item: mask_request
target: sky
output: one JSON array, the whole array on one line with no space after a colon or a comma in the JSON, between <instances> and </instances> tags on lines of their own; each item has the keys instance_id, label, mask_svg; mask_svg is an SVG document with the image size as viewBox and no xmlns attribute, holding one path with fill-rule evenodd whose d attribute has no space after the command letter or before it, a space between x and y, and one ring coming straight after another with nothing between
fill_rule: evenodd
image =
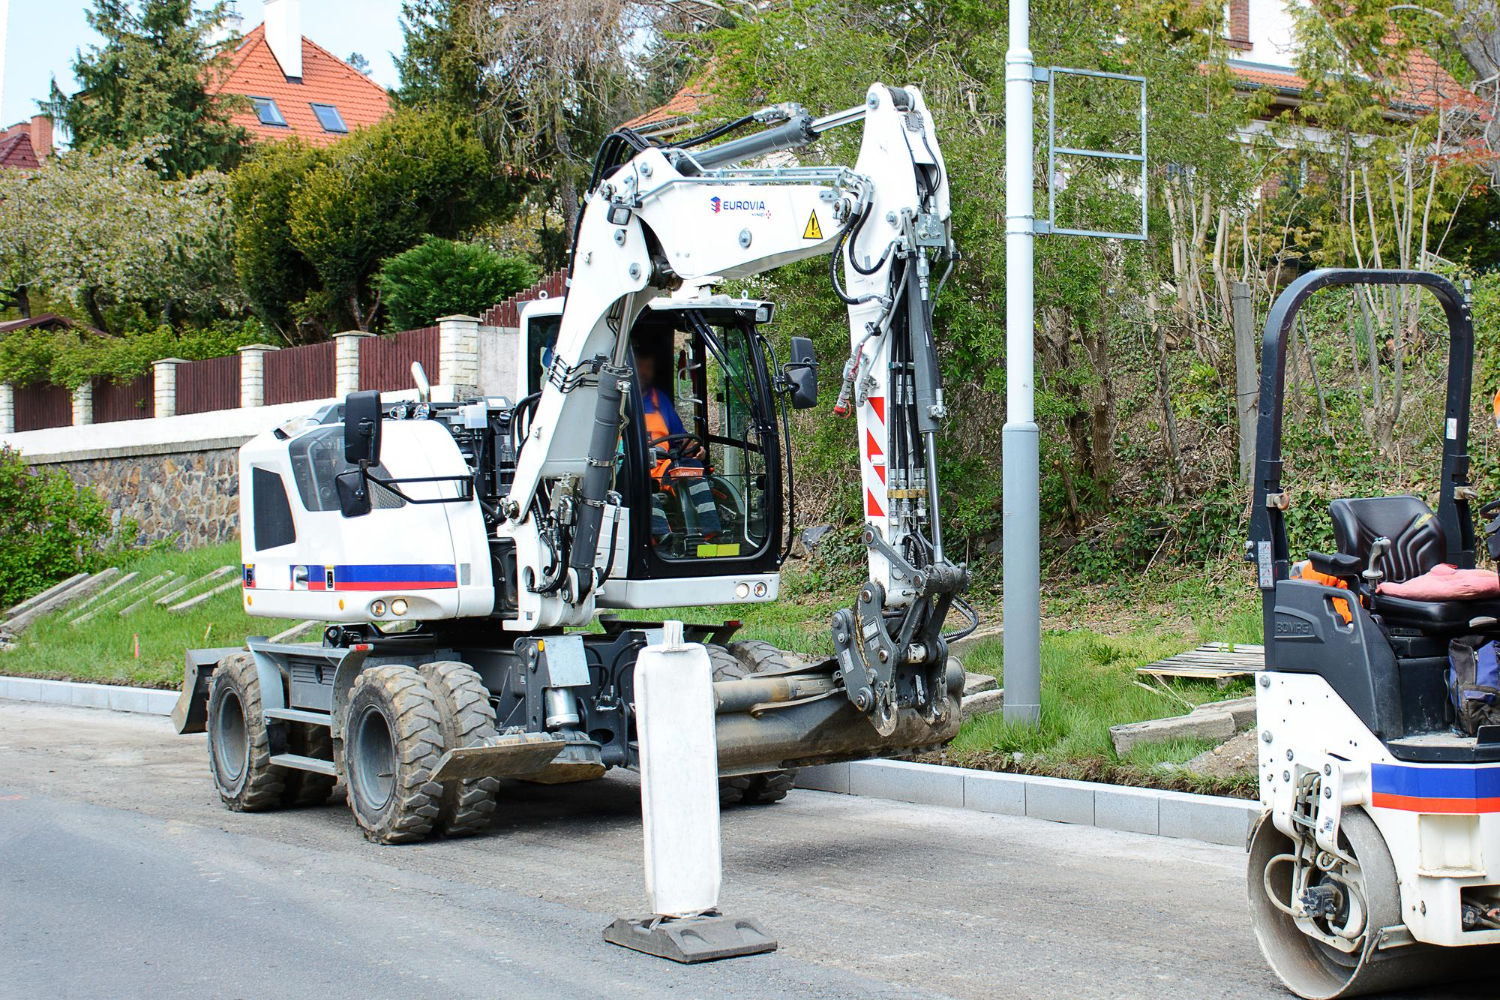
<instances>
[{"instance_id":1,"label":"sky","mask_svg":"<svg viewBox=\"0 0 1500 1000\"><path fill-rule=\"evenodd\" d=\"M85 20L85 10L93 5L87 0L0 0L0 128L30 117L37 110L35 101L46 98L53 76L66 93L74 89L71 67L76 51L99 42ZM302 0L303 35L342 58L359 51L370 63L372 79L389 88L399 82L392 54L400 51L402 39L399 23L401 0ZM245 21L243 30L247 32L262 21L262 0L238 0L237 6Z\"/></svg>"}]
</instances>

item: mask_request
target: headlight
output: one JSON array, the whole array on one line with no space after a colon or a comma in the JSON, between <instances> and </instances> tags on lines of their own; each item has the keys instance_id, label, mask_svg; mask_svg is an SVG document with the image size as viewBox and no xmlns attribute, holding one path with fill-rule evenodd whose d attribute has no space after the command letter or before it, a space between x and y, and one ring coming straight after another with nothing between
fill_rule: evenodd
<instances>
[{"instance_id":1,"label":"headlight","mask_svg":"<svg viewBox=\"0 0 1500 1000\"><path fill-rule=\"evenodd\" d=\"M735 593L736 597L741 600L749 598L750 593L750 584L742 582L736 586Z\"/></svg>"},{"instance_id":2,"label":"headlight","mask_svg":"<svg viewBox=\"0 0 1500 1000\"><path fill-rule=\"evenodd\" d=\"M370 606L371 614L377 617L384 616L386 612L386 605L384 601L380 600L375 600Z\"/></svg>"},{"instance_id":3,"label":"headlight","mask_svg":"<svg viewBox=\"0 0 1500 1000\"><path fill-rule=\"evenodd\" d=\"M399 616L404 615L408 609L408 602L404 599L397 598L392 601L390 607L393 614Z\"/></svg>"},{"instance_id":4,"label":"headlight","mask_svg":"<svg viewBox=\"0 0 1500 1000\"><path fill-rule=\"evenodd\" d=\"M769 590L765 582L758 582L754 585L753 592L755 597L760 598L764 598Z\"/></svg>"}]
</instances>

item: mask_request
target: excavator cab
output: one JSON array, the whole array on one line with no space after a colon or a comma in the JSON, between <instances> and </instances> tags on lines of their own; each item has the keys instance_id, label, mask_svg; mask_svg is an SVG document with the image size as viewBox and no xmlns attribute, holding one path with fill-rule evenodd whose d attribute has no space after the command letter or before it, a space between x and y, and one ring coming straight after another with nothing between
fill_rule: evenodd
<instances>
[{"instance_id":1,"label":"excavator cab","mask_svg":"<svg viewBox=\"0 0 1500 1000\"><path fill-rule=\"evenodd\" d=\"M775 574L784 556L783 479L790 467L782 428L785 402L776 381L776 361L760 328L774 315L771 303L716 296L710 299L658 299L641 314L630 334L633 387L626 400L627 420L616 462L615 489L622 497L622 522L617 530L616 557L600 603L615 604L628 591L653 590L666 605L683 603L664 591L691 587L693 578L754 574L762 578L746 580L748 599L772 599L776 594ZM520 349L527 393L537 392L546 381L564 299L534 301L523 311Z\"/></svg>"}]
</instances>

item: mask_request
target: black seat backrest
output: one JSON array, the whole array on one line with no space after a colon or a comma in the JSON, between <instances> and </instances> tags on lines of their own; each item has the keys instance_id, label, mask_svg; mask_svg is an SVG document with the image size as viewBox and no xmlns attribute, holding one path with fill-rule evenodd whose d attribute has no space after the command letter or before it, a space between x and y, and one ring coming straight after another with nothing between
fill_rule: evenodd
<instances>
[{"instance_id":1,"label":"black seat backrest","mask_svg":"<svg viewBox=\"0 0 1500 1000\"><path fill-rule=\"evenodd\" d=\"M1388 582L1403 582L1426 573L1444 561L1446 550L1444 534L1433 512L1421 498L1411 495L1386 497L1336 500L1329 505L1338 552L1358 557L1362 566L1367 563L1372 543L1379 537L1387 537L1392 545L1377 567Z\"/></svg>"}]
</instances>

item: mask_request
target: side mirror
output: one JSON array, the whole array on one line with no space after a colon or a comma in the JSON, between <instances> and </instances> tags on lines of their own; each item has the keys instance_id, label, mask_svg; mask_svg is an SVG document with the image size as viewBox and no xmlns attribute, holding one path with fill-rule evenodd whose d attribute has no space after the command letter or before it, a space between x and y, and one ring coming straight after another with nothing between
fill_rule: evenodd
<instances>
[{"instance_id":1,"label":"side mirror","mask_svg":"<svg viewBox=\"0 0 1500 1000\"><path fill-rule=\"evenodd\" d=\"M413 381L417 389L419 401L424 402L430 402L431 396L431 388L429 380L421 363L413 361L410 370Z\"/></svg>"},{"instance_id":2,"label":"side mirror","mask_svg":"<svg viewBox=\"0 0 1500 1000\"><path fill-rule=\"evenodd\" d=\"M346 398L344 409L344 452L346 462L352 465L376 465L380 463L381 445L381 424L382 416L380 394L377 390L350 393Z\"/></svg>"},{"instance_id":3,"label":"side mirror","mask_svg":"<svg viewBox=\"0 0 1500 1000\"><path fill-rule=\"evenodd\" d=\"M817 370L818 364L813 343L809 338L791 337L789 360L783 367L783 374L789 384L791 406L795 409L813 408L817 402Z\"/></svg>"},{"instance_id":4,"label":"side mirror","mask_svg":"<svg viewBox=\"0 0 1500 1000\"><path fill-rule=\"evenodd\" d=\"M373 507L365 468L357 468L344 471L335 476L335 485L342 515L347 518L368 515Z\"/></svg>"}]
</instances>

